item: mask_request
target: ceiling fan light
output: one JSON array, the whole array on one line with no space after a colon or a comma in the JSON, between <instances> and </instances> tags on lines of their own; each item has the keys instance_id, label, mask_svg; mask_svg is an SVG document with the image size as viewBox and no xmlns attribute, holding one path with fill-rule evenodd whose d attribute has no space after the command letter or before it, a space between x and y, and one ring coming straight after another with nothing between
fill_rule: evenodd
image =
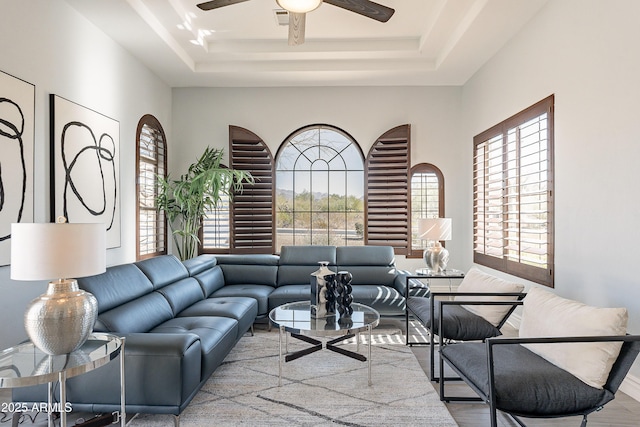
<instances>
[{"instance_id":1,"label":"ceiling fan light","mask_svg":"<svg viewBox=\"0 0 640 427\"><path fill-rule=\"evenodd\" d=\"M284 9L290 12L297 13L305 13L313 11L321 5L322 0L276 0L277 4Z\"/></svg>"}]
</instances>

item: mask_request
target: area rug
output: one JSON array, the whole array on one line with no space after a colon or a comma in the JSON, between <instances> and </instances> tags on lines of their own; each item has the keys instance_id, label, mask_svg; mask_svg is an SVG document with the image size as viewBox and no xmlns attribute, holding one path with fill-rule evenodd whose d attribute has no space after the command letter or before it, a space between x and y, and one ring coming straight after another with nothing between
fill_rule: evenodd
<instances>
[{"instance_id":1,"label":"area rug","mask_svg":"<svg viewBox=\"0 0 640 427\"><path fill-rule=\"evenodd\" d=\"M284 364L283 369L282 386L278 387L278 331L256 330L255 335L243 337L181 415L180 424L184 427L237 426L320 426L324 425L363 426L427 426L442 427L457 426L409 348L404 345L404 338L399 329L375 329L372 338L372 386L368 385L367 364L325 349ZM135 427L149 427L172 426L172 417L165 415L140 415L128 425ZM289 337L289 352L310 346ZM344 343L344 348L354 351L357 346L352 338ZM368 348L362 340L359 351L366 356Z\"/></svg>"}]
</instances>

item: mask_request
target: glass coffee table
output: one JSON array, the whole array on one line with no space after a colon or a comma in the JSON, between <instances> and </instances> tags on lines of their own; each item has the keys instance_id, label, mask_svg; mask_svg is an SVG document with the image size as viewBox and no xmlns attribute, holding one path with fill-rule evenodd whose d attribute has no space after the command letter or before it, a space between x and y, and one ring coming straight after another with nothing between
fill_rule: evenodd
<instances>
[{"instance_id":1,"label":"glass coffee table","mask_svg":"<svg viewBox=\"0 0 640 427\"><path fill-rule=\"evenodd\" d=\"M285 304L273 309L269 314L270 322L279 328L279 386L281 386L283 361L289 362L320 350L324 348L354 359L368 362L368 384L371 385L371 331L379 324L380 316L376 310L363 304L352 303L353 313L350 318L341 318L338 314L323 318L311 318L310 301L299 301ZM313 346L292 353L288 353L287 331L294 338L307 342ZM359 347L360 341L359 334L365 330L368 334L368 352L367 357L359 353ZM336 345L336 344L355 336L357 347L355 352ZM326 342L315 338L339 336ZM285 349L283 353L283 340Z\"/></svg>"}]
</instances>

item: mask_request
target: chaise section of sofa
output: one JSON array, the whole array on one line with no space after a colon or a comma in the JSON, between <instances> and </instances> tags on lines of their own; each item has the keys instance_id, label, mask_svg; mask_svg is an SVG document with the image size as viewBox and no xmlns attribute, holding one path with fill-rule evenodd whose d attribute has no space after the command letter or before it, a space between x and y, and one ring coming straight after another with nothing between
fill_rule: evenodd
<instances>
[{"instance_id":1,"label":"chaise section of sofa","mask_svg":"<svg viewBox=\"0 0 640 427\"><path fill-rule=\"evenodd\" d=\"M109 267L105 273L79 280L80 287L94 294L98 302L98 318L93 330L111 333L125 337L126 406L128 412L180 414L244 333L251 327L257 312L257 302L251 298L237 298L233 304L207 297L201 284L177 258L168 254L135 263ZM72 378L68 382L67 399L76 411L107 412L120 410L120 392L118 364L112 363L84 375ZM14 400L24 402L46 402L46 387L16 389Z\"/></svg>"}]
</instances>

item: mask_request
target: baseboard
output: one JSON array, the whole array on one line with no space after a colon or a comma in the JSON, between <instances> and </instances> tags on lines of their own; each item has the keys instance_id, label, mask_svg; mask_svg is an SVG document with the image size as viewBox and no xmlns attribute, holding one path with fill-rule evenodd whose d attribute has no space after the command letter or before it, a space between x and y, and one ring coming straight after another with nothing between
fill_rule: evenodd
<instances>
[{"instance_id":1,"label":"baseboard","mask_svg":"<svg viewBox=\"0 0 640 427\"><path fill-rule=\"evenodd\" d=\"M630 374L628 374L625 378L621 385L619 389L621 391L633 399L640 402L640 378Z\"/></svg>"},{"instance_id":2,"label":"baseboard","mask_svg":"<svg viewBox=\"0 0 640 427\"><path fill-rule=\"evenodd\" d=\"M640 378L631 374L628 374L618 389L636 401L640 402ZM508 318L510 319L506 322L517 330L521 322L521 316L515 313L514 313Z\"/></svg>"}]
</instances>

